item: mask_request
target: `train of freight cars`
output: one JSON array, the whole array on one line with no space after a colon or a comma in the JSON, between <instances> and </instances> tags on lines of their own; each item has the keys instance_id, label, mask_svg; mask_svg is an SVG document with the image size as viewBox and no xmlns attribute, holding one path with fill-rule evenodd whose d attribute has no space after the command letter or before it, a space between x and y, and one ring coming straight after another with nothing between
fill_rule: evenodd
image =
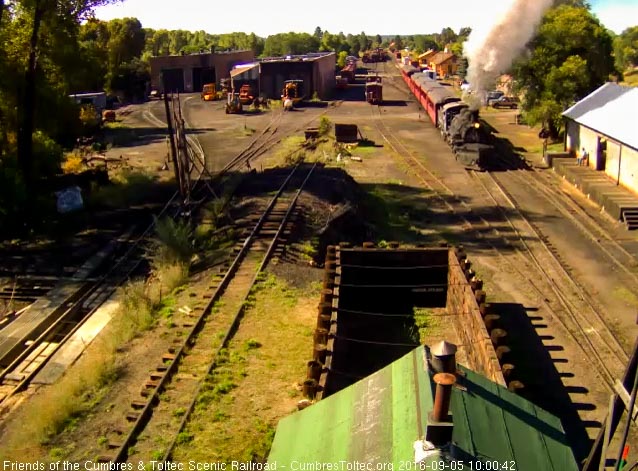
<instances>
[{"instance_id":1,"label":"train of freight cars","mask_svg":"<svg viewBox=\"0 0 638 471\"><path fill-rule=\"evenodd\" d=\"M470 106L453 93L449 86L442 85L427 71L423 71L410 65L400 65L401 71L404 80L425 111L430 120L440 131L443 138L451 147L454 152L456 159L466 166L477 168L484 168L488 167L494 153L493 138L490 130L480 123L478 109L471 109Z\"/></svg>"}]
</instances>

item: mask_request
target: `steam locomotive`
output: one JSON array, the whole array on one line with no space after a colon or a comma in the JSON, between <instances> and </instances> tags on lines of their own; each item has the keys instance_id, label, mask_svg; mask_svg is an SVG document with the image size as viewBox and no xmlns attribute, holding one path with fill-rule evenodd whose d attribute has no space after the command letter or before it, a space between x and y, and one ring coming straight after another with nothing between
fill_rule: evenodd
<instances>
[{"instance_id":1,"label":"steam locomotive","mask_svg":"<svg viewBox=\"0 0 638 471\"><path fill-rule=\"evenodd\" d=\"M430 71L423 71L411 65L401 65L402 77L427 114L432 123L440 130L442 138L450 145L455 154L456 159L466 166L474 168L486 168L489 163L494 152L493 137L489 129L480 122L478 109L473 109L452 92L448 86L441 85Z\"/></svg>"}]
</instances>

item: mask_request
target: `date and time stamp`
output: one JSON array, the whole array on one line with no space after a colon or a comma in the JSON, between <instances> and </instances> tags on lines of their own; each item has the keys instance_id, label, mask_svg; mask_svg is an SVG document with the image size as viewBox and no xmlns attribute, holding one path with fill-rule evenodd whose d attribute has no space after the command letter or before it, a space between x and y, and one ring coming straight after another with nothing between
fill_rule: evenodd
<instances>
[{"instance_id":1,"label":"date and time stamp","mask_svg":"<svg viewBox=\"0 0 638 471\"><path fill-rule=\"evenodd\" d=\"M47 463L43 462L21 463L8 461L0 462L2 467L1 471L278 471L434 471L518 471L515 461L484 460L480 461L464 461L444 459L427 459L419 462L412 461L386 462L371 462L338 460L325 462L295 460L284 463L273 462L261 463L234 461L229 463L223 462L201 462L192 460L184 462L166 461L139 461L136 465L132 463L110 463L87 461L82 463L63 461Z\"/></svg>"},{"instance_id":2,"label":"date and time stamp","mask_svg":"<svg viewBox=\"0 0 638 471\"><path fill-rule=\"evenodd\" d=\"M296 462L292 462L288 465L284 467L278 466L277 469L285 469L291 471L517 471L517 467L515 461L465 461L443 460L425 460L420 462L408 461L404 461L397 463L383 463L379 462L375 463L363 462L339 461L331 463L314 462L310 463Z\"/></svg>"}]
</instances>

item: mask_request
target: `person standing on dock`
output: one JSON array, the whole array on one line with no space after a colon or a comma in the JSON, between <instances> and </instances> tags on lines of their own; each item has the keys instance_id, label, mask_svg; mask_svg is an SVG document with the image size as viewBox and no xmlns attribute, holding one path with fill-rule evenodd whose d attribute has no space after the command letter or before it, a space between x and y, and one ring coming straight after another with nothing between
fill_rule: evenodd
<instances>
[{"instance_id":1,"label":"person standing on dock","mask_svg":"<svg viewBox=\"0 0 638 471\"><path fill-rule=\"evenodd\" d=\"M588 155L587 151L586 151L585 147L582 147L581 151L577 159L577 163L579 166L584 165L582 164L587 165Z\"/></svg>"}]
</instances>

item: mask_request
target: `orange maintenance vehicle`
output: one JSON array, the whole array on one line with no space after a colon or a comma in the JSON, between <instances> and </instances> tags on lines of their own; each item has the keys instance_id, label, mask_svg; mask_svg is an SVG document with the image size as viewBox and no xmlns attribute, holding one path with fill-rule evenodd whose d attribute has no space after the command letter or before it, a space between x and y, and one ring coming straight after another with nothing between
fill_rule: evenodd
<instances>
[{"instance_id":1,"label":"orange maintenance vehicle","mask_svg":"<svg viewBox=\"0 0 638 471\"><path fill-rule=\"evenodd\" d=\"M204 84L202 90L201 95L201 99L204 101L211 101L219 99L218 94L216 90L216 84L214 83L207 83L209 84Z\"/></svg>"}]
</instances>

